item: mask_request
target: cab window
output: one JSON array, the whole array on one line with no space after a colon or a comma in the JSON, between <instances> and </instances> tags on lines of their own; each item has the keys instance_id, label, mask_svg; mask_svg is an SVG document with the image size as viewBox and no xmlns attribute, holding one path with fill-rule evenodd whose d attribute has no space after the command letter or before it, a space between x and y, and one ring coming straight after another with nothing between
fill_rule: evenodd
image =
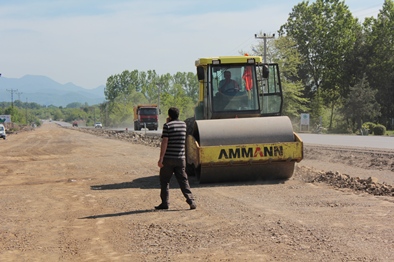
<instances>
[{"instance_id":1,"label":"cab window","mask_svg":"<svg viewBox=\"0 0 394 262\"><path fill-rule=\"evenodd\" d=\"M256 86L256 79L255 75L256 73L253 66L244 65L238 66L226 66L220 65L212 68L212 92L211 92L213 104L213 109L215 112L224 111L242 111L259 110L259 103L258 94Z\"/></svg>"}]
</instances>

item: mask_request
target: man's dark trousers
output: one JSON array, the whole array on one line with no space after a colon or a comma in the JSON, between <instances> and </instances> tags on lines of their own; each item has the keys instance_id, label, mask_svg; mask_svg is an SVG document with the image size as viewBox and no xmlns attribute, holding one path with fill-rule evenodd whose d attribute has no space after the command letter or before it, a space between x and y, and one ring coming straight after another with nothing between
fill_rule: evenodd
<instances>
[{"instance_id":1,"label":"man's dark trousers","mask_svg":"<svg viewBox=\"0 0 394 262\"><path fill-rule=\"evenodd\" d=\"M160 177L161 191L160 196L163 204L169 205L169 187L170 179L174 173L177 180L181 190L186 199L186 203L190 204L193 202L194 198L191 192L190 187L185 169L186 164L185 159L165 158L163 160L163 166L160 170Z\"/></svg>"}]
</instances>

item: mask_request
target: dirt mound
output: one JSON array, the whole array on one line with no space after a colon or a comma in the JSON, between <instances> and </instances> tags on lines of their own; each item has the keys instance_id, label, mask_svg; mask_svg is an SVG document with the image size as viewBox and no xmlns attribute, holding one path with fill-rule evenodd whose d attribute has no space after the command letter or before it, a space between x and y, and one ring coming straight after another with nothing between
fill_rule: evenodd
<instances>
[{"instance_id":1,"label":"dirt mound","mask_svg":"<svg viewBox=\"0 0 394 262\"><path fill-rule=\"evenodd\" d=\"M342 174L339 172L327 171L329 172L316 171L310 168L304 167L298 168L294 177L302 180L306 182L314 183L318 183L322 182L330 185L337 188L347 188L352 190L355 192L365 192L373 195L386 196L394 196L394 187L385 183L379 183L377 177L371 177L364 179L357 177L352 177L346 174Z\"/></svg>"},{"instance_id":2,"label":"dirt mound","mask_svg":"<svg viewBox=\"0 0 394 262\"><path fill-rule=\"evenodd\" d=\"M111 139L117 139L129 142L136 144L142 144L148 146L156 147L160 147L161 140L161 136L159 135L152 134L146 135L142 133L137 133L132 131L120 130L122 131L114 130L97 129L77 128L72 128L72 129L91 134L104 137Z\"/></svg>"}]
</instances>

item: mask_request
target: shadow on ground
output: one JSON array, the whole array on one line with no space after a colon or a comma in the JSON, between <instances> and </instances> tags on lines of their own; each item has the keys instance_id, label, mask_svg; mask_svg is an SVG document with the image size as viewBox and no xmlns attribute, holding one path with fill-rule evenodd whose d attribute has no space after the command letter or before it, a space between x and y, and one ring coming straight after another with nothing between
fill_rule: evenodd
<instances>
[{"instance_id":1,"label":"shadow on ground","mask_svg":"<svg viewBox=\"0 0 394 262\"><path fill-rule=\"evenodd\" d=\"M91 185L91 190L111 190L132 188L147 189L156 189L160 188L159 176L155 175L156 176L152 176L139 178L129 182L124 182L111 184L95 185ZM192 188L215 187L225 187L236 186L253 185L276 184L282 184L286 182L286 180L265 180L243 181L239 181L218 183L200 184L196 177L189 177L189 183ZM179 187L176 178L173 176L170 183L170 188L175 188Z\"/></svg>"}]
</instances>

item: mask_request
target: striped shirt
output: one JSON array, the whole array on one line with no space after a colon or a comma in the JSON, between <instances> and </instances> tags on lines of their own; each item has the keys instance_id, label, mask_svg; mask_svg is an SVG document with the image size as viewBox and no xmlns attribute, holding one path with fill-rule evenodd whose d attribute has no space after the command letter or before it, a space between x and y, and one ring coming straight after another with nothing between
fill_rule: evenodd
<instances>
[{"instance_id":1,"label":"striped shirt","mask_svg":"<svg viewBox=\"0 0 394 262\"><path fill-rule=\"evenodd\" d=\"M185 159L185 151L186 129L186 123L182 121L178 120L174 120L164 124L163 127L162 138L167 136L168 140L168 143L164 158L168 158Z\"/></svg>"}]
</instances>

